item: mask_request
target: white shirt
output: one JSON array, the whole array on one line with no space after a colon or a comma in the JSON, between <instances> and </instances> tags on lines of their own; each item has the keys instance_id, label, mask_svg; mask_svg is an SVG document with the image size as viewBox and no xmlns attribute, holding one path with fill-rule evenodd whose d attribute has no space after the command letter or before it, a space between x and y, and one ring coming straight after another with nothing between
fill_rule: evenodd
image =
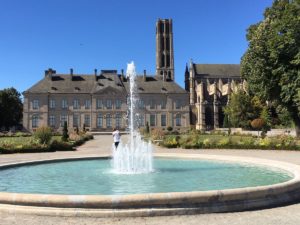
<instances>
[{"instance_id":1,"label":"white shirt","mask_svg":"<svg viewBox=\"0 0 300 225\"><path fill-rule=\"evenodd\" d=\"M114 142L120 142L120 134L119 130L117 130L112 133L114 140Z\"/></svg>"}]
</instances>

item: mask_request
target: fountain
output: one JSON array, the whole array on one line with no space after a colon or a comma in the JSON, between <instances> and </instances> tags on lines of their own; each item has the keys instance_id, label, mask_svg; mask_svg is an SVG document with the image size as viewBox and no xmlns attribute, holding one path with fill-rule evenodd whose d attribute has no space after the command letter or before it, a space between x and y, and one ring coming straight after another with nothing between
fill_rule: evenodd
<instances>
[{"instance_id":1,"label":"fountain","mask_svg":"<svg viewBox=\"0 0 300 225\"><path fill-rule=\"evenodd\" d=\"M107 156L93 156L87 155L75 157L71 155L66 158L52 157L48 159L37 156L36 161L13 161L9 164L4 160L0 165L0 210L12 212L31 212L35 215L88 216L154 216L237 211L250 210L276 206L300 200L300 166L283 162L252 158L200 154L156 153L156 160L152 159L152 144L143 141L138 131L138 111L136 107L138 98L135 85L136 77L134 62L128 64L127 75L130 81L129 112L129 125L130 131L129 140L127 144L120 143L117 149L113 149L113 157L112 161L107 160ZM110 162L114 168L112 174Z\"/></svg>"},{"instance_id":2,"label":"fountain","mask_svg":"<svg viewBox=\"0 0 300 225\"><path fill-rule=\"evenodd\" d=\"M152 147L150 142L146 142L142 140L141 136L137 128L138 124L137 101L138 99L135 82L136 82L136 74L134 62L130 62L127 66L126 76L129 78L130 92L128 101L129 111L129 142L126 144L120 143L117 149L113 146L113 157L112 161L114 172L120 174L133 174L148 173L153 171L152 160Z\"/></svg>"}]
</instances>

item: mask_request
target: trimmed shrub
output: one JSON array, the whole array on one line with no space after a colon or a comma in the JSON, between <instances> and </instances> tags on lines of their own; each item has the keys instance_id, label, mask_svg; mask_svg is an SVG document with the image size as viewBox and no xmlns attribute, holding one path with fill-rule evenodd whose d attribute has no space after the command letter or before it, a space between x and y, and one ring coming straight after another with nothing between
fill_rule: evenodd
<instances>
[{"instance_id":1,"label":"trimmed shrub","mask_svg":"<svg viewBox=\"0 0 300 225\"><path fill-rule=\"evenodd\" d=\"M50 127L42 126L44 127L41 127L37 128L35 132L34 133L34 138L40 142L38 143L45 145L49 144L50 141L52 137L52 131Z\"/></svg>"},{"instance_id":2,"label":"trimmed shrub","mask_svg":"<svg viewBox=\"0 0 300 225\"><path fill-rule=\"evenodd\" d=\"M67 123L65 120L64 124L62 137L62 141L66 142L67 141L69 137L68 132Z\"/></svg>"},{"instance_id":3,"label":"trimmed shrub","mask_svg":"<svg viewBox=\"0 0 300 225\"><path fill-rule=\"evenodd\" d=\"M51 143L50 148L51 150L56 151L61 151L72 150L76 150L73 148L73 144L69 142L60 141L56 140L55 140Z\"/></svg>"},{"instance_id":4,"label":"trimmed shrub","mask_svg":"<svg viewBox=\"0 0 300 225\"><path fill-rule=\"evenodd\" d=\"M146 134L149 134L150 132L149 124L147 120L146 125L146 129L145 130Z\"/></svg>"},{"instance_id":5,"label":"trimmed shrub","mask_svg":"<svg viewBox=\"0 0 300 225\"><path fill-rule=\"evenodd\" d=\"M174 135L168 135L170 136L166 136L163 141L162 144L164 147L171 148L175 148L179 145L178 141L179 137Z\"/></svg>"},{"instance_id":6,"label":"trimmed shrub","mask_svg":"<svg viewBox=\"0 0 300 225\"><path fill-rule=\"evenodd\" d=\"M171 132L173 129L173 127L169 126L167 127L167 131Z\"/></svg>"}]
</instances>

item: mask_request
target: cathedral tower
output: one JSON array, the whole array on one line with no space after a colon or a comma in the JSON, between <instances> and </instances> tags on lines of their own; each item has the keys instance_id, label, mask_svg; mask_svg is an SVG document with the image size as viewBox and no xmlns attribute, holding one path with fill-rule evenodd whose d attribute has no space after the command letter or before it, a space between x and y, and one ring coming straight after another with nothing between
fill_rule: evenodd
<instances>
[{"instance_id":1,"label":"cathedral tower","mask_svg":"<svg viewBox=\"0 0 300 225\"><path fill-rule=\"evenodd\" d=\"M157 76L162 76L164 80L170 80L174 81L174 57L173 42L173 38L172 19L158 19L158 20L156 24L156 72Z\"/></svg>"}]
</instances>

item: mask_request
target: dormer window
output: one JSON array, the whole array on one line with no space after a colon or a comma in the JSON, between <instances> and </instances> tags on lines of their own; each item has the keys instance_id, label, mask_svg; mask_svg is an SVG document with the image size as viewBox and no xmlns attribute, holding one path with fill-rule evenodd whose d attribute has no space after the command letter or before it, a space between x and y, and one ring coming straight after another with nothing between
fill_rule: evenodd
<instances>
[{"instance_id":1,"label":"dormer window","mask_svg":"<svg viewBox=\"0 0 300 225\"><path fill-rule=\"evenodd\" d=\"M56 91L58 89L55 87L51 87L51 91L52 90Z\"/></svg>"},{"instance_id":2,"label":"dormer window","mask_svg":"<svg viewBox=\"0 0 300 225\"><path fill-rule=\"evenodd\" d=\"M75 91L80 91L80 88L79 87L75 87Z\"/></svg>"}]
</instances>

